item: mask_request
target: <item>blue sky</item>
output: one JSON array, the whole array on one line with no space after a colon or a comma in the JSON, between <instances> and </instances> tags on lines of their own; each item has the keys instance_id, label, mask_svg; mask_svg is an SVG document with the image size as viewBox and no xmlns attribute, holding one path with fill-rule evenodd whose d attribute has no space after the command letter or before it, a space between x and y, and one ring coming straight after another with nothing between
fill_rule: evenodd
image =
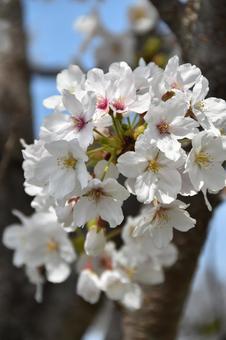
<instances>
[{"instance_id":1,"label":"blue sky","mask_svg":"<svg viewBox=\"0 0 226 340\"><path fill-rule=\"evenodd\" d=\"M75 33L72 27L73 22L76 17L89 12L95 1L55 0L51 1L43 0L24 0L25 18L25 22L29 38L29 42L28 51L30 60L36 64L42 65L46 67L61 67L66 68L71 61L76 52L76 47L81 43L81 36ZM226 251L225 243L226 237L226 204L225 202L217 212L213 224L213 229L210 235L210 239L207 244L205 254L201 260L202 266L211 260L215 267L219 276L226 280L226 265L225 267ZM45 115L49 113L47 109L43 108L42 103L43 99L56 93L55 79L40 77L34 77L32 83L32 91L34 115L34 123L36 134ZM118 1L114 0L106 0L101 7L102 18L111 30L119 32L127 27L126 14L126 9L128 5L134 1L130 0ZM87 68L94 66L94 60L88 52L84 57L84 62Z\"/></svg>"}]
</instances>

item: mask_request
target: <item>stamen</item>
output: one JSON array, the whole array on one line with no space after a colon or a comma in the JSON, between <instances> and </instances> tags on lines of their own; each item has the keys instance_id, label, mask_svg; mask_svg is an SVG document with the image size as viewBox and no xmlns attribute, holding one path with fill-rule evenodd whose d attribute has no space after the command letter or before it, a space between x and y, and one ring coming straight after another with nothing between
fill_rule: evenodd
<instances>
[{"instance_id":1,"label":"stamen","mask_svg":"<svg viewBox=\"0 0 226 340\"><path fill-rule=\"evenodd\" d=\"M157 129L158 129L160 134L168 134L169 132L169 124L167 122L163 121L160 122L160 123L156 125Z\"/></svg>"},{"instance_id":2,"label":"stamen","mask_svg":"<svg viewBox=\"0 0 226 340\"><path fill-rule=\"evenodd\" d=\"M114 101L113 104L114 108L118 111L123 111L125 110L125 106L124 102L122 98L118 98L120 99Z\"/></svg>"},{"instance_id":3,"label":"stamen","mask_svg":"<svg viewBox=\"0 0 226 340\"><path fill-rule=\"evenodd\" d=\"M200 110L198 111L203 111L205 106L203 101L200 101L198 102L194 105L195 109Z\"/></svg>"},{"instance_id":4,"label":"stamen","mask_svg":"<svg viewBox=\"0 0 226 340\"><path fill-rule=\"evenodd\" d=\"M108 105L109 103L107 98L99 97L101 98L97 99L97 108L105 111L108 109Z\"/></svg>"},{"instance_id":5,"label":"stamen","mask_svg":"<svg viewBox=\"0 0 226 340\"><path fill-rule=\"evenodd\" d=\"M101 198L104 194L103 190L100 188L96 188L98 189L93 189L88 193L88 197L89 196L93 199L97 201Z\"/></svg>"},{"instance_id":6,"label":"stamen","mask_svg":"<svg viewBox=\"0 0 226 340\"><path fill-rule=\"evenodd\" d=\"M72 117L72 118L74 125L79 131L82 130L87 123L84 118L85 117L74 117L76 116Z\"/></svg>"},{"instance_id":7,"label":"stamen","mask_svg":"<svg viewBox=\"0 0 226 340\"><path fill-rule=\"evenodd\" d=\"M77 161L73 156L69 156L68 158L63 159L63 166L67 168L70 168L75 169L75 168Z\"/></svg>"},{"instance_id":8,"label":"stamen","mask_svg":"<svg viewBox=\"0 0 226 340\"><path fill-rule=\"evenodd\" d=\"M203 167L207 167L210 163L210 159L208 155L208 154L205 153L201 151L202 152L197 153L195 157L195 162L199 165L197 166Z\"/></svg>"},{"instance_id":9,"label":"stamen","mask_svg":"<svg viewBox=\"0 0 226 340\"><path fill-rule=\"evenodd\" d=\"M56 241L52 240L49 240L47 243L47 248L49 252L54 252L58 250L59 249L59 245Z\"/></svg>"},{"instance_id":10,"label":"stamen","mask_svg":"<svg viewBox=\"0 0 226 340\"><path fill-rule=\"evenodd\" d=\"M168 221L169 218L167 212L168 209L164 208L163 209L162 207L158 209L154 217L154 219L157 219L159 221Z\"/></svg>"},{"instance_id":11,"label":"stamen","mask_svg":"<svg viewBox=\"0 0 226 340\"><path fill-rule=\"evenodd\" d=\"M148 169L153 172L156 173L159 171L160 167L159 163L155 160L150 160L149 162Z\"/></svg>"},{"instance_id":12,"label":"stamen","mask_svg":"<svg viewBox=\"0 0 226 340\"><path fill-rule=\"evenodd\" d=\"M175 94L175 92L173 91L167 91L162 97L162 99L164 102L172 98Z\"/></svg>"}]
</instances>

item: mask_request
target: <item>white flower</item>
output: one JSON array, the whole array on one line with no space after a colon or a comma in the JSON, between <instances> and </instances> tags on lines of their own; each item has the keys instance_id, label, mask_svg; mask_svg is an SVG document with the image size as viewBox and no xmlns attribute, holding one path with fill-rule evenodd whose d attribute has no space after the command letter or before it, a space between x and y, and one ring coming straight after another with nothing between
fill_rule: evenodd
<instances>
[{"instance_id":1,"label":"white flower","mask_svg":"<svg viewBox=\"0 0 226 340\"><path fill-rule=\"evenodd\" d=\"M100 67L106 70L111 63L118 61L118 62L124 60L130 64L134 63L133 62L135 46L135 40L133 35L129 31L129 33L120 34L116 35L107 35L103 40L100 45L96 48L95 53L96 64L102 66Z\"/></svg>"},{"instance_id":2,"label":"white flower","mask_svg":"<svg viewBox=\"0 0 226 340\"><path fill-rule=\"evenodd\" d=\"M180 157L180 153L181 145L178 139L189 138L193 138L193 136L199 132L197 128L199 125L196 121L188 117L184 117L188 109L188 105L187 104L180 95L175 95L174 97L156 106L152 105L149 110L144 119L148 122L148 127L146 133L149 137L155 141L157 146L161 151L165 153L167 157L171 159L176 161Z\"/></svg>"},{"instance_id":3,"label":"white flower","mask_svg":"<svg viewBox=\"0 0 226 340\"><path fill-rule=\"evenodd\" d=\"M123 299L124 296L128 290L130 283L127 277L118 271L114 270L106 270L108 271L104 271L100 278L100 282L101 288L111 300L119 300Z\"/></svg>"},{"instance_id":4,"label":"white flower","mask_svg":"<svg viewBox=\"0 0 226 340\"><path fill-rule=\"evenodd\" d=\"M131 310L136 310L141 308L143 300L143 295L142 290L139 285L133 283L131 284L130 284L127 290L121 301L122 304L127 308Z\"/></svg>"},{"instance_id":5,"label":"white flower","mask_svg":"<svg viewBox=\"0 0 226 340\"><path fill-rule=\"evenodd\" d=\"M167 91L174 90L186 91L189 89L198 81L201 75L201 72L199 68L194 65L188 64L190 63L179 65L179 60L178 56L173 56L175 57L170 58L165 68L164 73L164 80Z\"/></svg>"},{"instance_id":6,"label":"white flower","mask_svg":"<svg viewBox=\"0 0 226 340\"><path fill-rule=\"evenodd\" d=\"M132 71L131 72L127 72L127 76L118 80L114 82L112 90L112 96L110 106L114 113L120 113L124 115L122 116L126 116L131 112L142 113L146 112L149 106L150 102L150 98L149 93L138 95L136 90L135 81Z\"/></svg>"},{"instance_id":7,"label":"white flower","mask_svg":"<svg viewBox=\"0 0 226 340\"><path fill-rule=\"evenodd\" d=\"M129 7L128 12L129 18L133 28L136 33L142 34L147 32L152 29L155 25L159 17L158 12L151 2L147 0L139 0L138 2Z\"/></svg>"},{"instance_id":8,"label":"white flower","mask_svg":"<svg viewBox=\"0 0 226 340\"><path fill-rule=\"evenodd\" d=\"M124 200L126 200L129 196L129 192L114 179L110 178L103 181L96 178L91 180L90 179L88 186L83 190L80 198L74 209L74 221L75 225L79 226L83 226L86 222L92 219L100 217L104 220L108 222L112 228L120 225L124 218L121 207Z\"/></svg>"},{"instance_id":9,"label":"white flower","mask_svg":"<svg viewBox=\"0 0 226 340\"><path fill-rule=\"evenodd\" d=\"M174 228L180 231L185 232L194 227L196 221L190 217L189 213L186 211L187 205L180 201L177 200L170 204L158 204L155 206L145 208L142 213L143 221L141 220L134 232L137 235L144 233L148 230L156 246L161 248L167 246L173 238L173 228Z\"/></svg>"},{"instance_id":10,"label":"white flower","mask_svg":"<svg viewBox=\"0 0 226 340\"><path fill-rule=\"evenodd\" d=\"M100 288L100 284L98 276L93 272L87 269L82 271L81 272L78 279L77 286L77 294L83 298L86 301L92 304L96 303L99 300L101 291Z\"/></svg>"},{"instance_id":11,"label":"white flower","mask_svg":"<svg viewBox=\"0 0 226 340\"><path fill-rule=\"evenodd\" d=\"M43 102L44 106L48 108L49 109L53 109L57 110L62 111L64 110L64 106L62 100L62 96L61 96L64 90L66 90L73 94L77 95L83 92L84 82L85 84L85 76L78 65L70 65L68 69L64 70L58 74L56 80L57 84L57 88L59 92L61 95L56 95L46 98Z\"/></svg>"},{"instance_id":12,"label":"white flower","mask_svg":"<svg viewBox=\"0 0 226 340\"><path fill-rule=\"evenodd\" d=\"M77 138L81 146L86 149L88 145L93 142L93 124L92 119L96 109L96 100L94 94L90 93L89 92L85 95L79 100L72 94L65 90L63 93L62 99L65 109L72 115L67 115L62 113L56 112L50 115L45 119L44 124L41 128L41 132L40 137L48 142L51 141L51 137L54 133L59 139L71 140Z\"/></svg>"},{"instance_id":13,"label":"white flower","mask_svg":"<svg viewBox=\"0 0 226 340\"><path fill-rule=\"evenodd\" d=\"M155 144L152 144L145 142L135 144L135 152L131 151L125 153L118 158L118 168L121 173L133 181L128 182L131 191L136 194L138 200L145 203L149 203L156 199L161 202L166 203L172 202L180 191L181 187L181 177L177 169L180 164L166 158L165 154L160 151Z\"/></svg>"},{"instance_id":14,"label":"white flower","mask_svg":"<svg viewBox=\"0 0 226 340\"><path fill-rule=\"evenodd\" d=\"M202 190L205 196L206 191L215 192L215 193L222 189L226 183L226 174L222 164L226 157L222 142L222 138L220 136L216 136L213 132L209 131L203 131L196 135L192 141L192 149L189 154L186 162L185 171L188 172L191 181L196 191Z\"/></svg>"},{"instance_id":15,"label":"white flower","mask_svg":"<svg viewBox=\"0 0 226 340\"><path fill-rule=\"evenodd\" d=\"M146 65L145 61L142 59L139 60L139 65L135 68L133 72L135 83L136 88L139 94L139 92L144 93L149 91L149 89L151 81L160 75L162 75L163 71L160 67L155 64L156 63L151 62L147 64Z\"/></svg>"},{"instance_id":16,"label":"white flower","mask_svg":"<svg viewBox=\"0 0 226 340\"><path fill-rule=\"evenodd\" d=\"M40 188L39 190L36 186L36 189L33 182L33 186L31 186L32 182L35 176L35 169L41 159L45 158L48 154L48 152L45 148L45 142L41 140L35 140L33 144L28 145L23 141L22 140L22 144L24 148L22 151L23 156L24 160L22 167L23 167L25 180L25 186L27 190L26 192L30 195L34 195L40 192ZM39 185L38 178L36 178L34 182L38 182L38 187Z\"/></svg>"},{"instance_id":17,"label":"white flower","mask_svg":"<svg viewBox=\"0 0 226 340\"><path fill-rule=\"evenodd\" d=\"M218 98L212 97L205 99L206 96L209 90L209 82L205 77L201 76L199 80L195 85L192 92L191 101L191 110L199 122L201 126L205 129L213 129L213 123L221 119L225 119L226 111L226 102L223 100Z\"/></svg>"},{"instance_id":18,"label":"white flower","mask_svg":"<svg viewBox=\"0 0 226 340\"><path fill-rule=\"evenodd\" d=\"M16 266L20 267L23 265L34 268L44 266L46 270L46 275L49 282L62 282L70 275L70 268L69 264L75 260L76 256L72 245L63 229L61 229L57 221L55 214L49 212L47 213L41 212L33 214L31 217L26 217L17 212L17 216L21 219L22 225L16 224L10 226L5 229L3 236L3 244L7 247L15 250L13 262Z\"/></svg>"},{"instance_id":19,"label":"white flower","mask_svg":"<svg viewBox=\"0 0 226 340\"><path fill-rule=\"evenodd\" d=\"M97 256L103 253L105 247L106 241L105 235L103 229L101 230L97 230L94 228L90 230L89 230L86 236L84 247L86 254L92 256Z\"/></svg>"},{"instance_id":20,"label":"white flower","mask_svg":"<svg viewBox=\"0 0 226 340\"><path fill-rule=\"evenodd\" d=\"M88 15L83 15L78 17L75 21L73 25L74 29L79 32L90 38L90 39L96 35L100 34L102 31L102 27L99 16L97 11L93 11Z\"/></svg>"},{"instance_id":21,"label":"white flower","mask_svg":"<svg viewBox=\"0 0 226 340\"><path fill-rule=\"evenodd\" d=\"M93 118L95 126L103 128L103 127L107 127L112 125L112 120L110 115L109 114L110 107L109 106L111 95L112 88L112 83L111 79L107 78L103 71L101 69L95 68L94 68L87 73L87 77L86 86L87 91L92 91L95 93L96 97L96 111Z\"/></svg>"},{"instance_id":22,"label":"white flower","mask_svg":"<svg viewBox=\"0 0 226 340\"><path fill-rule=\"evenodd\" d=\"M71 193L75 190L79 191L87 185L89 176L86 167L85 162L88 158L76 139L75 140L67 141L62 140L46 143L45 147L49 153L35 165L33 178L29 181L33 184L43 186L48 185L48 193L56 199L62 199Z\"/></svg>"}]
</instances>

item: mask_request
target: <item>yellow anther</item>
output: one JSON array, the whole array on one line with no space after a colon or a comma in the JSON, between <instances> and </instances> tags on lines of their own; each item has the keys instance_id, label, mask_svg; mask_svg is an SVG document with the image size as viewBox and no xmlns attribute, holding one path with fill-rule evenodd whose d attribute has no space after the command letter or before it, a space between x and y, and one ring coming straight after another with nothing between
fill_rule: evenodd
<instances>
[{"instance_id":1,"label":"yellow anther","mask_svg":"<svg viewBox=\"0 0 226 340\"><path fill-rule=\"evenodd\" d=\"M70 155L68 158L64 158L63 161L63 166L67 168L71 168L74 169L76 165L77 161L74 157Z\"/></svg>"},{"instance_id":2,"label":"yellow anther","mask_svg":"<svg viewBox=\"0 0 226 340\"><path fill-rule=\"evenodd\" d=\"M54 252L58 250L59 246L59 245L56 241L52 240L49 240L47 243L47 248L49 252Z\"/></svg>"},{"instance_id":3,"label":"yellow anther","mask_svg":"<svg viewBox=\"0 0 226 340\"><path fill-rule=\"evenodd\" d=\"M200 110L198 111L203 111L205 106L203 101L200 101L198 102L194 105L195 109Z\"/></svg>"},{"instance_id":4,"label":"yellow anther","mask_svg":"<svg viewBox=\"0 0 226 340\"><path fill-rule=\"evenodd\" d=\"M150 160L149 162L148 169L153 172L156 173L159 171L160 167L159 163L155 160Z\"/></svg>"},{"instance_id":5,"label":"yellow anther","mask_svg":"<svg viewBox=\"0 0 226 340\"><path fill-rule=\"evenodd\" d=\"M167 221L168 219L167 209L165 208L159 208L156 212L155 217L154 215L154 219L157 219L159 221Z\"/></svg>"},{"instance_id":6,"label":"yellow anther","mask_svg":"<svg viewBox=\"0 0 226 340\"><path fill-rule=\"evenodd\" d=\"M197 153L195 157L195 161L200 167L204 167L208 166L210 162L210 158L209 158L208 154L207 154L203 152L198 152L200 153Z\"/></svg>"}]
</instances>

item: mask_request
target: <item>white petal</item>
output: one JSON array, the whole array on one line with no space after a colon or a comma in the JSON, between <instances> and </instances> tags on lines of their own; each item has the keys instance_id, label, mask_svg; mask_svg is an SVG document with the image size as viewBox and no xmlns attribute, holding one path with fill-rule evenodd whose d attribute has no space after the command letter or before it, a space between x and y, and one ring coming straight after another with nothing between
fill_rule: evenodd
<instances>
[{"instance_id":1,"label":"white petal","mask_svg":"<svg viewBox=\"0 0 226 340\"><path fill-rule=\"evenodd\" d=\"M66 280L70 274L71 271L69 265L65 263L62 262L57 266L56 267L49 264L46 265L47 273L46 271L47 276L47 280L54 283L58 283L62 282Z\"/></svg>"},{"instance_id":2,"label":"white petal","mask_svg":"<svg viewBox=\"0 0 226 340\"><path fill-rule=\"evenodd\" d=\"M141 155L135 152L129 151L122 155L118 158L118 163L117 165L120 172L125 176L130 178L132 177L136 177L142 173L145 169L147 166L147 162L145 158Z\"/></svg>"},{"instance_id":3,"label":"white petal","mask_svg":"<svg viewBox=\"0 0 226 340\"><path fill-rule=\"evenodd\" d=\"M77 203L76 204L74 210L74 222L75 226L82 226L87 222L90 220L95 218L98 217L98 214L96 205L94 201L86 197L81 197Z\"/></svg>"},{"instance_id":4,"label":"white petal","mask_svg":"<svg viewBox=\"0 0 226 340\"><path fill-rule=\"evenodd\" d=\"M100 203L98 205L98 211L101 218L109 223L111 228L113 228L121 224L124 218L124 217L120 203L116 202L111 198L107 198L109 197L102 199Z\"/></svg>"},{"instance_id":5,"label":"white petal","mask_svg":"<svg viewBox=\"0 0 226 340\"><path fill-rule=\"evenodd\" d=\"M162 248L167 246L173 238L173 229L170 227L160 227L162 226L154 228L151 231L151 237L152 237L155 244L158 248Z\"/></svg>"},{"instance_id":6,"label":"white petal","mask_svg":"<svg viewBox=\"0 0 226 340\"><path fill-rule=\"evenodd\" d=\"M63 96L62 100L65 107L69 112L76 116L77 115L81 114L83 111L83 107L80 101L72 94L68 91L64 90L63 92Z\"/></svg>"}]
</instances>

